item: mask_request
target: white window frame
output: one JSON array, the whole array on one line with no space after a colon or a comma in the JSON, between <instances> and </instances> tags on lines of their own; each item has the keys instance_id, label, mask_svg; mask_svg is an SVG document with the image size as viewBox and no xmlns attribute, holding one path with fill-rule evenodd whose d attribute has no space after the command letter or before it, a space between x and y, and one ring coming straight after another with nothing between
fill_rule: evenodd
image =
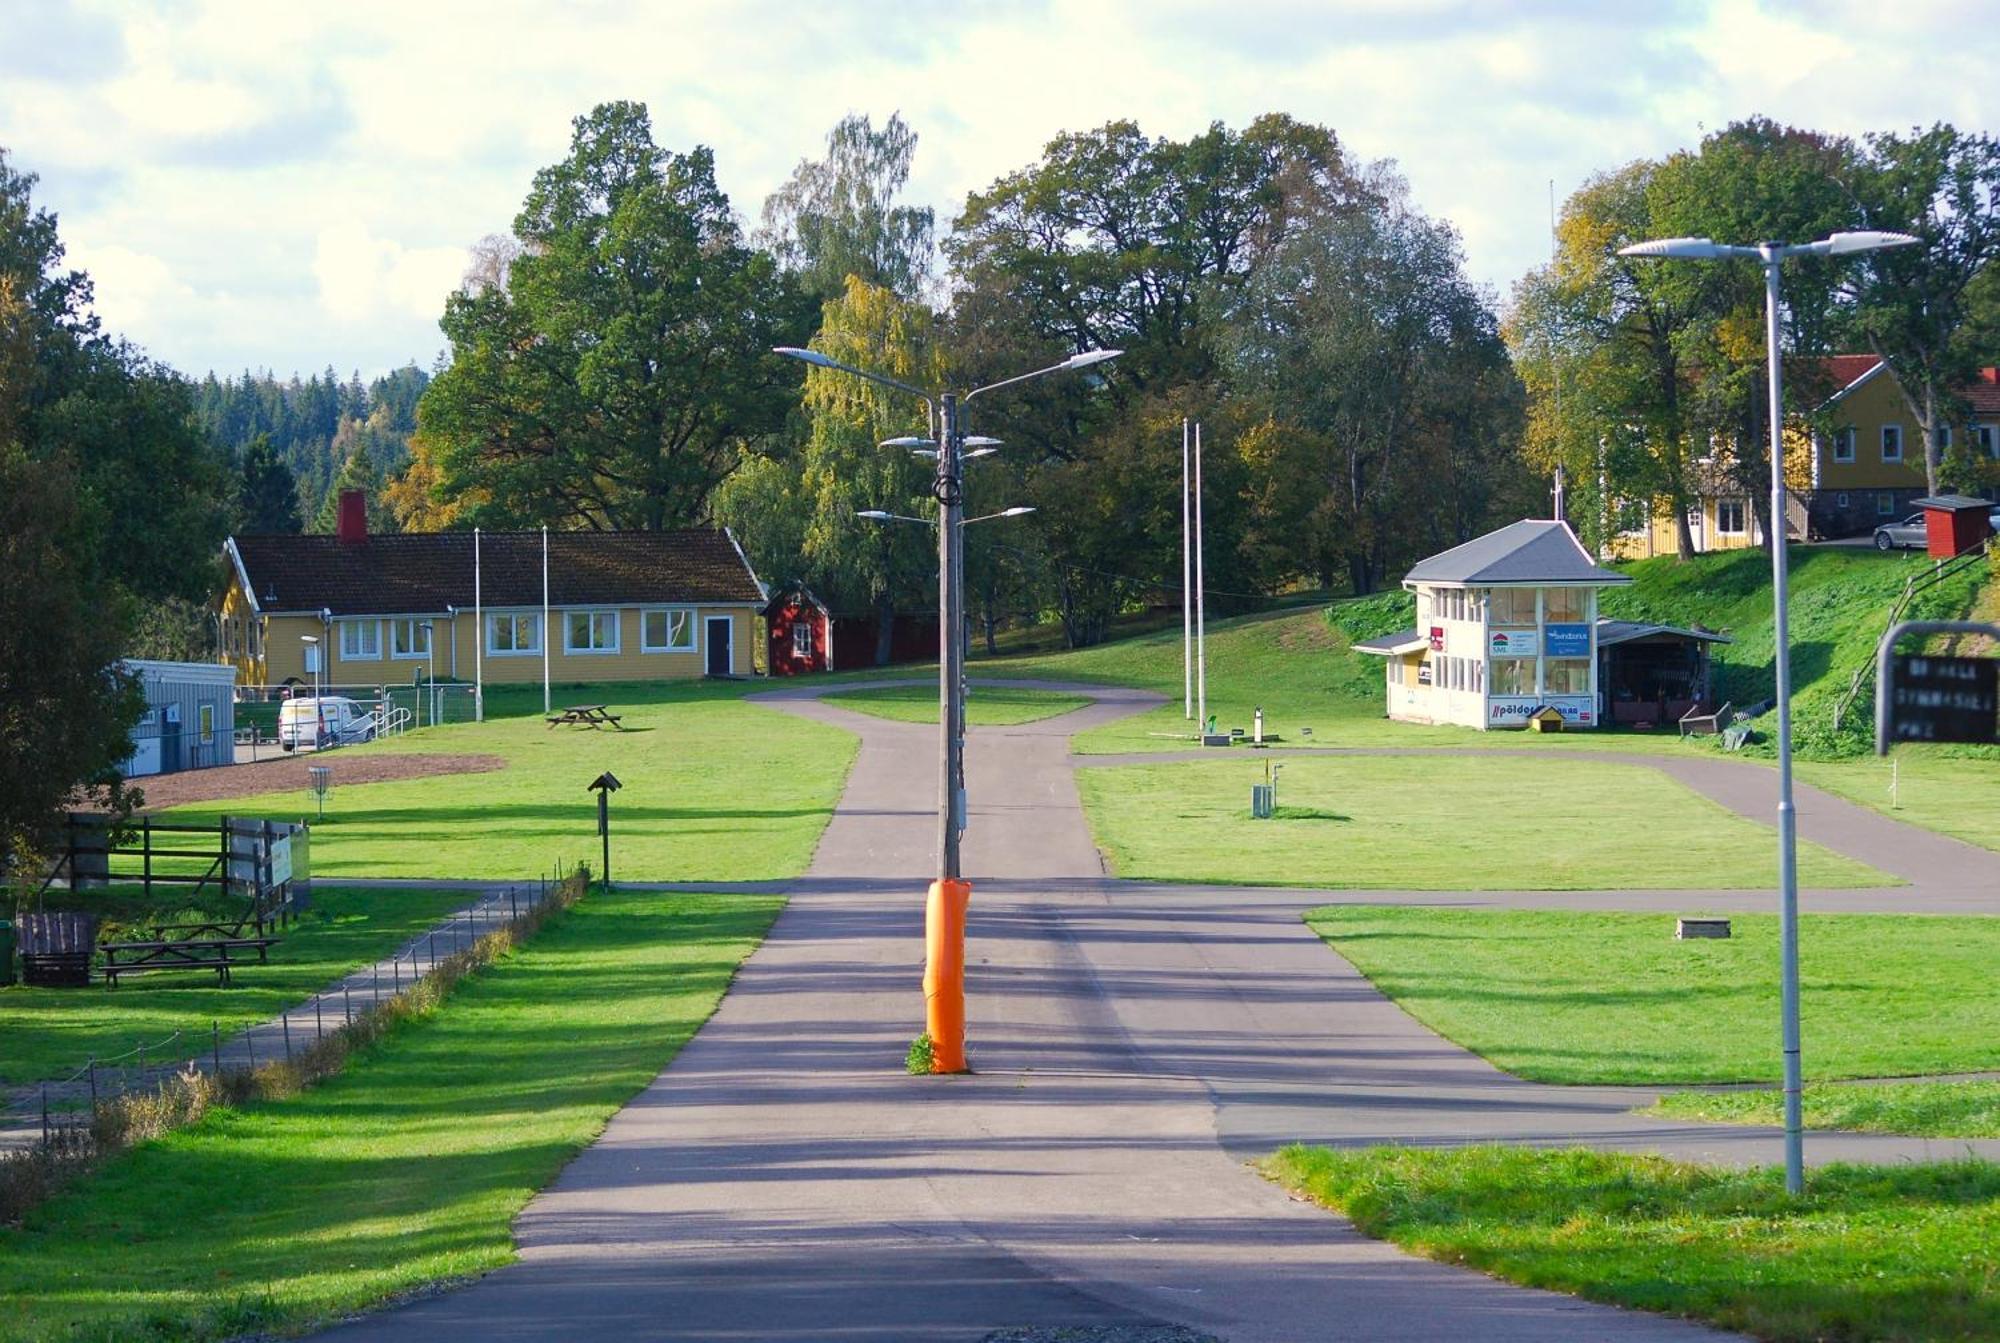
<instances>
[{"instance_id":1,"label":"white window frame","mask_svg":"<svg viewBox=\"0 0 2000 1343\"><path fill-rule=\"evenodd\" d=\"M587 609L565 610L562 614L564 635L563 650L566 656L603 656L616 655L621 651L622 639L621 623L617 609ZM575 623L579 618L583 618L590 642L580 646L574 641ZM601 645L596 641L600 630L599 621L608 621L610 637L609 645Z\"/></svg>"},{"instance_id":2,"label":"white window frame","mask_svg":"<svg viewBox=\"0 0 2000 1343\"><path fill-rule=\"evenodd\" d=\"M698 624L696 608L688 606L644 608L640 614L640 639L642 653L698 653ZM650 641L647 629L648 618L656 615L661 616L666 620L666 642L657 644ZM672 637L674 617L684 617L686 638L685 643L674 643Z\"/></svg>"},{"instance_id":3,"label":"white window frame","mask_svg":"<svg viewBox=\"0 0 2000 1343\"><path fill-rule=\"evenodd\" d=\"M1974 425L1975 441L1986 456L1992 459L2000 460L2000 425L1988 422Z\"/></svg>"},{"instance_id":4,"label":"white window frame","mask_svg":"<svg viewBox=\"0 0 2000 1343\"><path fill-rule=\"evenodd\" d=\"M1886 424L1881 427L1880 436L1881 459L1884 464L1898 464L1903 461L1904 449L1902 426L1898 424ZM1894 452L1890 451L1892 438L1894 443Z\"/></svg>"},{"instance_id":5,"label":"white window frame","mask_svg":"<svg viewBox=\"0 0 2000 1343\"><path fill-rule=\"evenodd\" d=\"M215 722L216 718L215 705L208 702L203 702L198 705L198 743L204 745L213 744L215 739Z\"/></svg>"},{"instance_id":6,"label":"white window frame","mask_svg":"<svg viewBox=\"0 0 2000 1343\"><path fill-rule=\"evenodd\" d=\"M422 618L390 620L390 656L392 660L427 661L431 656L430 641L434 634L434 623L431 629L426 629L426 624L433 624ZM418 641L415 636L420 633L424 634L423 647L415 651L399 651L397 645L406 633L411 647L415 649Z\"/></svg>"},{"instance_id":7,"label":"white window frame","mask_svg":"<svg viewBox=\"0 0 2000 1343\"><path fill-rule=\"evenodd\" d=\"M1896 513L1894 494L1887 492L1878 492L1876 496L1876 512L1878 517L1893 517Z\"/></svg>"},{"instance_id":8,"label":"white window frame","mask_svg":"<svg viewBox=\"0 0 2000 1343\"><path fill-rule=\"evenodd\" d=\"M1852 463L1856 460L1857 430L1852 426L1846 426L1836 431L1833 440L1833 462L1838 463Z\"/></svg>"},{"instance_id":9,"label":"white window frame","mask_svg":"<svg viewBox=\"0 0 2000 1343\"><path fill-rule=\"evenodd\" d=\"M542 634L540 612L490 612L486 612L486 655L494 657L539 656L542 651ZM523 624L534 633L532 646L502 648L496 638L499 622L508 621L516 643Z\"/></svg>"},{"instance_id":10,"label":"white window frame","mask_svg":"<svg viewBox=\"0 0 2000 1343\"><path fill-rule=\"evenodd\" d=\"M1850 498L1849 493L1844 491L1836 493L1835 500L1836 507L1840 509L1846 509L1850 507Z\"/></svg>"},{"instance_id":11,"label":"white window frame","mask_svg":"<svg viewBox=\"0 0 2000 1343\"><path fill-rule=\"evenodd\" d=\"M1734 536L1746 534L1748 525L1748 508L1746 502L1740 499L1719 499L1716 506L1718 534ZM1725 510L1734 510L1736 525L1730 526L1729 515Z\"/></svg>"},{"instance_id":12,"label":"white window frame","mask_svg":"<svg viewBox=\"0 0 2000 1343\"><path fill-rule=\"evenodd\" d=\"M1937 427L1936 434L1940 452L1947 451L1951 448L1953 441L1953 430L1950 424L1942 424Z\"/></svg>"},{"instance_id":13,"label":"white window frame","mask_svg":"<svg viewBox=\"0 0 2000 1343\"><path fill-rule=\"evenodd\" d=\"M382 659L381 620L340 620L338 641L341 660L345 662L378 661Z\"/></svg>"},{"instance_id":14,"label":"white window frame","mask_svg":"<svg viewBox=\"0 0 2000 1343\"><path fill-rule=\"evenodd\" d=\"M791 629L792 653L794 657L810 659L814 654L814 628L809 620L801 619L794 622Z\"/></svg>"}]
</instances>

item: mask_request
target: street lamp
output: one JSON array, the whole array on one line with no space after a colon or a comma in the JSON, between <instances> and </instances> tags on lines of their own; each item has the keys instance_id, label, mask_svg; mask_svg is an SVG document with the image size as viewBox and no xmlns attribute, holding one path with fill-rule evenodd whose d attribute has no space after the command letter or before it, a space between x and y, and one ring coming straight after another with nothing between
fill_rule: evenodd
<instances>
[{"instance_id":1,"label":"street lamp","mask_svg":"<svg viewBox=\"0 0 2000 1343\"><path fill-rule=\"evenodd\" d=\"M314 746L315 752L320 748L324 734L324 713L320 693L320 676L319 637L311 635L301 635L300 639L305 648L306 660L310 662L314 680L315 729Z\"/></svg>"},{"instance_id":2,"label":"street lamp","mask_svg":"<svg viewBox=\"0 0 2000 1343\"><path fill-rule=\"evenodd\" d=\"M428 663L426 693L430 698L432 710L432 725L435 726L438 714L435 683L434 621L425 619L420 626L425 631L425 640ZM420 696L419 707L422 701Z\"/></svg>"},{"instance_id":3,"label":"street lamp","mask_svg":"<svg viewBox=\"0 0 2000 1343\"><path fill-rule=\"evenodd\" d=\"M1799 1010L1796 833L1792 772L1788 607L1788 565L1785 539L1786 497L1783 468L1782 381L1779 330L1781 262L1794 256L1847 256L1920 242L1908 234L1873 231L1838 232L1816 242L1792 244L1725 245L1706 238L1687 237L1645 241L1620 249L1622 256L1671 259L1749 259L1763 267L1765 281L1771 488L1770 533L1774 587L1774 650L1779 792L1778 806L1781 958L1781 1003L1784 1082L1785 1162L1788 1193L1803 1193L1802 1074Z\"/></svg>"},{"instance_id":4,"label":"street lamp","mask_svg":"<svg viewBox=\"0 0 2000 1343\"><path fill-rule=\"evenodd\" d=\"M780 346L774 351L829 371L838 371L912 395L924 402L936 437L890 441L893 446L934 450L937 464L932 492L939 505L940 741L938 878L930 887L926 908L926 1022L933 1049L933 1071L944 1073L965 1072L963 971L965 917L971 890L961 873L960 838L966 822L963 780L963 658L962 618L963 466L968 450L998 448L997 440L969 440L960 428L960 409L977 397L1048 374L1085 368L1119 356L1119 350L1096 350L1073 355L1063 361L962 393L929 390L840 362L817 350Z\"/></svg>"}]
</instances>

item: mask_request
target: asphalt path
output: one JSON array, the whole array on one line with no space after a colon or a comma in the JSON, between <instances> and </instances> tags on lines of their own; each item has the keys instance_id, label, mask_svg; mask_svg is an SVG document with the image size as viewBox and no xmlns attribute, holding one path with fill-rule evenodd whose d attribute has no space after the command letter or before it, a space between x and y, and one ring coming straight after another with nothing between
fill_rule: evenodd
<instances>
[{"instance_id":1,"label":"asphalt path","mask_svg":"<svg viewBox=\"0 0 2000 1343\"><path fill-rule=\"evenodd\" d=\"M1512 1079L1409 1019L1306 928L1298 915L1323 892L1116 882L1105 876L1077 800L1069 734L1158 702L1152 695L1090 687L1092 707L1036 724L972 730L965 868L973 881L968 979L973 1076L904 1077L901 1054L921 1022L922 895L934 861L935 729L854 714L795 691L766 701L861 735L857 764L808 875L708 1025L518 1219L521 1261L476 1283L334 1330L339 1339L976 1340L1005 1327L1186 1325L1237 1343L1305 1339L1658 1340L1719 1337L1692 1324L1578 1302L1404 1255L1264 1181L1244 1163L1288 1141L1581 1143L1734 1162L1777 1160L1779 1135L1764 1129L1670 1124L1631 1115L1646 1089L1547 1087ZM2000 1154L1999 1145L1813 1135L1814 1160ZM1619 893L1546 893L1614 908ZM1505 902L1505 897L1450 892L1451 903ZM1872 894L1907 901L1927 899L1921 887Z\"/></svg>"}]
</instances>

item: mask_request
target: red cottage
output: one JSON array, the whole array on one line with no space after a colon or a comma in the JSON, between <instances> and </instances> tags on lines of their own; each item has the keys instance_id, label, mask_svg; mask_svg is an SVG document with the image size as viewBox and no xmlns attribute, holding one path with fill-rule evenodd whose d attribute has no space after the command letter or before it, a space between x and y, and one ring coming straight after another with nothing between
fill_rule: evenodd
<instances>
[{"instance_id":1,"label":"red cottage","mask_svg":"<svg viewBox=\"0 0 2000 1343\"><path fill-rule=\"evenodd\" d=\"M804 584L793 584L776 591L763 610L767 628L768 674L780 676L825 672L832 666L832 619L828 609Z\"/></svg>"}]
</instances>

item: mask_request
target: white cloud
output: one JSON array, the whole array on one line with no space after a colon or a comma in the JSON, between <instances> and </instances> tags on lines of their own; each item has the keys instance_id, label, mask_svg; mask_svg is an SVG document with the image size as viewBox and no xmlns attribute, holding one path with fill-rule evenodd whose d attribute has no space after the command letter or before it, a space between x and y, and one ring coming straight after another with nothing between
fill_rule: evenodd
<instances>
[{"instance_id":1,"label":"white cloud","mask_svg":"<svg viewBox=\"0 0 2000 1343\"><path fill-rule=\"evenodd\" d=\"M1331 126L1358 159L1396 158L1421 204L1460 226L1473 276L1501 291L1546 256L1548 182L1565 196L1591 172L1697 143L1704 132L1753 113L1849 135L1946 119L1979 130L2000 122L2000 29L1981 0L1666 0L1639 19L1600 0L1377 0L1337 4L1319 0L1048 0L1038 5L930 8L920 18L888 0L813 8L767 0L712 7L616 1L558 8L525 0L443 5L362 0L334 9L189 0L168 10L103 2L78 4L59 26L99 35L64 60L0 62L0 137L19 166L45 174L39 199L59 210L77 261L96 273L108 320L184 369L387 367L436 352L436 320L472 241L508 226L536 169L562 156L572 117L611 97L647 101L662 144L713 146L720 183L752 222L765 196L843 113L901 111L922 137L910 191L948 224L971 192L1033 160L1052 136L1129 116L1150 133L1186 136L1219 119L1236 126L1273 109Z\"/></svg>"},{"instance_id":2,"label":"white cloud","mask_svg":"<svg viewBox=\"0 0 2000 1343\"><path fill-rule=\"evenodd\" d=\"M322 228L317 235L312 265L322 307L337 321L358 324L379 316L435 317L464 273L468 252L458 247L406 247L393 240L376 237L361 222L349 220Z\"/></svg>"}]
</instances>

